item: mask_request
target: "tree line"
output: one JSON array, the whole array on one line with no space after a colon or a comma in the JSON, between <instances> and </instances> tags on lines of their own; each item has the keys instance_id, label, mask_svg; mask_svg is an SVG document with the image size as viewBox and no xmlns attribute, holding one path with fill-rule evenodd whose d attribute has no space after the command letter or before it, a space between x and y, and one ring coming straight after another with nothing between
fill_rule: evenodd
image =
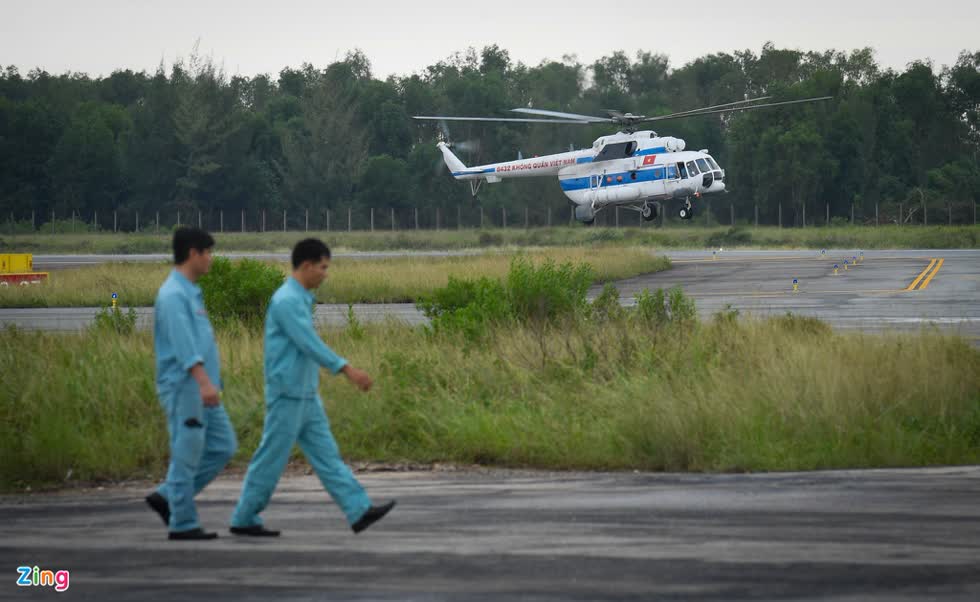
<instances>
[{"instance_id":1,"label":"tree line","mask_svg":"<svg viewBox=\"0 0 980 602\"><path fill-rule=\"evenodd\" d=\"M781 205L785 223L798 223L805 205L811 214L849 216L853 204L861 215L872 215L879 204L914 208L924 203L972 205L980 199L980 52L963 51L955 65L939 69L928 61L916 61L899 71L879 66L870 47L849 52L780 50L767 43L758 54L750 50L707 55L675 68L664 54L614 52L586 65L571 55L530 66L512 60L506 50L494 45L458 53L412 75L375 78L368 58L358 50L322 69L309 64L285 68L277 75L229 76L219 64L196 53L152 73L121 70L97 79L81 73L53 75L37 68L24 75L12 66L0 71L0 216L65 216L140 212L213 216L219 212L311 212L421 209L511 211L518 216L528 207L539 223L544 212L567 213L567 201L552 177L485 185L476 199L446 171L434 143L441 134L462 142L458 155L467 165L495 162L591 146L594 138L615 131L610 126L450 123L447 133L437 123L412 120L418 114L506 116L507 109L524 106L598 115L609 109L656 115L765 95L783 99L830 95L833 100L810 105L656 122L657 133L685 138L690 149L707 148L724 168L730 193L723 199L744 216L758 206L763 221L774 222Z\"/></svg>"}]
</instances>

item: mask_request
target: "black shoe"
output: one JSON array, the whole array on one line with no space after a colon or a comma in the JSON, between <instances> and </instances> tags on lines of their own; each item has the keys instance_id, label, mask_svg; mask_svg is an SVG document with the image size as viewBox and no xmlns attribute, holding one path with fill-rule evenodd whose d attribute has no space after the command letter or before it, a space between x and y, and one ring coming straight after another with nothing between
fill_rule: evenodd
<instances>
[{"instance_id":1,"label":"black shoe","mask_svg":"<svg viewBox=\"0 0 980 602\"><path fill-rule=\"evenodd\" d=\"M352 529L355 533L359 533L383 517L396 505L396 501L392 500L386 504L379 506L371 506L362 516L357 522L352 525Z\"/></svg>"},{"instance_id":2,"label":"black shoe","mask_svg":"<svg viewBox=\"0 0 980 602\"><path fill-rule=\"evenodd\" d=\"M254 526L242 527L236 527L234 526L230 527L230 533L237 535L267 537L277 537L280 535L280 531L276 530L269 530L261 525L252 525Z\"/></svg>"},{"instance_id":3,"label":"black shoe","mask_svg":"<svg viewBox=\"0 0 980 602\"><path fill-rule=\"evenodd\" d=\"M146 503L156 512L158 513L166 526L169 526L170 512L168 501L158 492L154 492L145 498Z\"/></svg>"},{"instance_id":4,"label":"black shoe","mask_svg":"<svg viewBox=\"0 0 980 602\"><path fill-rule=\"evenodd\" d=\"M218 538L218 534L214 532L206 532L200 528L189 529L191 530L173 532L172 530L169 534L169 540L209 540Z\"/></svg>"}]
</instances>

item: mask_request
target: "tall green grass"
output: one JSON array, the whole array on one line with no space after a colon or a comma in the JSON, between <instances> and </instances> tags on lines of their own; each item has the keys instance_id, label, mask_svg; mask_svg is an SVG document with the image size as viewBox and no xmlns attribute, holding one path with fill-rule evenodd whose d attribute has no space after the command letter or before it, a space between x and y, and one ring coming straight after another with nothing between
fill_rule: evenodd
<instances>
[{"instance_id":1,"label":"tall green grass","mask_svg":"<svg viewBox=\"0 0 980 602\"><path fill-rule=\"evenodd\" d=\"M337 251L435 250L519 246L588 246L598 244L637 245L665 248L702 248L721 245L732 247L759 248L976 248L980 239L980 229L976 226L843 226L798 228L758 227L705 227L696 222L679 224L672 223L663 228L649 227L602 228L581 226L526 229L521 228L386 232L313 232L215 233L218 249L225 251L253 251L288 252L297 241L308 236L319 236ZM170 253L171 238L169 234L86 233L82 234L0 234L0 252L133 254L138 253Z\"/></svg>"},{"instance_id":2,"label":"tall green grass","mask_svg":"<svg viewBox=\"0 0 980 602\"><path fill-rule=\"evenodd\" d=\"M882 335L838 334L815 320L789 317L757 322L722 316L708 323L662 321L636 313L592 316L555 324L502 325L475 343L451 332L434 332L391 323L323 332L327 342L376 378L376 388L361 395L340 378L323 377L322 393L344 456L350 460L453 462L566 469L628 469L702 471L753 471L980 463L980 353L961 339L932 332ZM152 343L149 333L50 334L7 330L0 335L0 483L6 488L70 480L162 476L168 454L165 422L154 393ZM258 444L263 420L261 335L244 328L229 328L218 331L226 389L223 398L241 439L236 464L245 464Z\"/></svg>"}]
</instances>

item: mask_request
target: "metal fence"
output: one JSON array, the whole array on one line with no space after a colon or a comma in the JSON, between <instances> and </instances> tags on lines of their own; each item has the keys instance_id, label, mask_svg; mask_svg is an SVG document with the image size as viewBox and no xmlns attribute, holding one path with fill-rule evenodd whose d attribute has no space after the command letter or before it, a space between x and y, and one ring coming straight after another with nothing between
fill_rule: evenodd
<instances>
[{"instance_id":1,"label":"metal fence","mask_svg":"<svg viewBox=\"0 0 980 602\"><path fill-rule=\"evenodd\" d=\"M487 228L539 228L574 224L574 210L570 207L559 209L526 207L520 210L459 205L454 207L428 207L370 208L343 206L327 209L155 212L149 213L123 209L100 213L59 215L55 212L43 216L33 211L21 215L11 212L4 224L0 225L0 233L18 234L37 233L132 232L154 233L167 232L180 225L195 225L213 232L233 233L318 231L337 232L395 232ZM851 204L849 214L832 213L829 203L821 206L778 204L763 211L759 206L739 207L721 200L703 199L695 204L695 214L690 223L682 221L672 211L662 212L654 222L643 221L638 212L624 208L608 208L597 214L595 224L600 227L741 226L814 227L846 225L876 226L889 225L977 225L977 203L916 204L896 203L876 205L870 210ZM666 205L676 211L677 203Z\"/></svg>"}]
</instances>

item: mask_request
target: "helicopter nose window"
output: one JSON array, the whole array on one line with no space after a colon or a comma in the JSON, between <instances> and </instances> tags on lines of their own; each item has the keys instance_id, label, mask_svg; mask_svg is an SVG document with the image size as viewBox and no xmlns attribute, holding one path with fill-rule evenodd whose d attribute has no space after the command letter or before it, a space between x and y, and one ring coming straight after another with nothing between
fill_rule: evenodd
<instances>
[{"instance_id":1,"label":"helicopter nose window","mask_svg":"<svg viewBox=\"0 0 980 602\"><path fill-rule=\"evenodd\" d=\"M712 157L708 156L706 158L713 170L722 170Z\"/></svg>"},{"instance_id":2,"label":"helicopter nose window","mask_svg":"<svg viewBox=\"0 0 980 602\"><path fill-rule=\"evenodd\" d=\"M699 171L694 161L688 161L686 165L689 176L692 177L699 175Z\"/></svg>"},{"instance_id":3,"label":"helicopter nose window","mask_svg":"<svg viewBox=\"0 0 980 602\"><path fill-rule=\"evenodd\" d=\"M702 173L707 172L713 170L708 164L706 160L700 158L696 160L697 165Z\"/></svg>"}]
</instances>

